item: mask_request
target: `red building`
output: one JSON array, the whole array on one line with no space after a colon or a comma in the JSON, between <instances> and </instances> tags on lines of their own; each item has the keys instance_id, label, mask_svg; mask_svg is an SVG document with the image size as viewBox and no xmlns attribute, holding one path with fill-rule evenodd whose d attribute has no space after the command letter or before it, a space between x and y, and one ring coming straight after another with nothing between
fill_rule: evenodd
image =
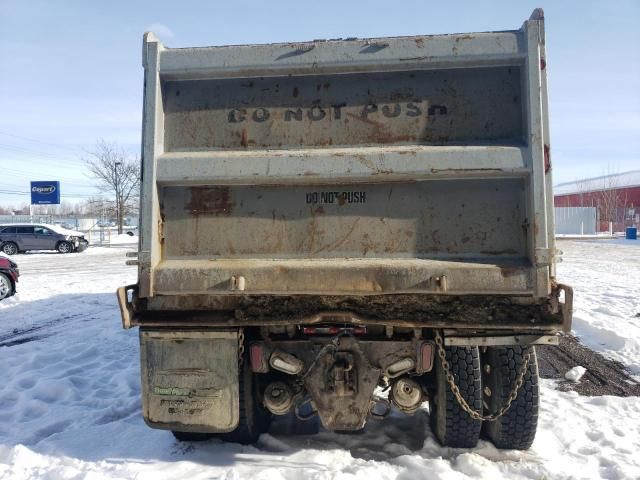
<instances>
[{"instance_id":1,"label":"red building","mask_svg":"<svg viewBox=\"0 0 640 480\"><path fill-rule=\"evenodd\" d=\"M614 231L623 231L626 226L640 226L640 169L627 172L559 184L554 187L554 207L596 207L598 212L599 231L605 231L609 229L609 222L613 222Z\"/></svg>"}]
</instances>

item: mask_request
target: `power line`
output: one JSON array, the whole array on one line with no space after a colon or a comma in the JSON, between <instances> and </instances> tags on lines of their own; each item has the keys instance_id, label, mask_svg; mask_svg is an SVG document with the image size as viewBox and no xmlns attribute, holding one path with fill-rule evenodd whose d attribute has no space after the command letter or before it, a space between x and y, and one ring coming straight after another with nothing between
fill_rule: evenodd
<instances>
[{"instance_id":1,"label":"power line","mask_svg":"<svg viewBox=\"0 0 640 480\"><path fill-rule=\"evenodd\" d=\"M32 142L55 147L72 151L72 150L77 152L81 150L77 147L71 147L60 144L53 143L35 139L33 138L17 135L11 133L5 132L0 131L0 135L4 135L20 139L26 140Z\"/></svg>"},{"instance_id":2,"label":"power line","mask_svg":"<svg viewBox=\"0 0 640 480\"><path fill-rule=\"evenodd\" d=\"M24 151L16 151L6 150L2 151L2 147L0 144L0 154L6 161L33 164L39 164L59 168L67 164L73 164L74 168L78 168L85 162L81 159L79 159L68 156L59 156L57 157L53 156L46 158L38 158L38 154L34 154Z\"/></svg>"},{"instance_id":3,"label":"power line","mask_svg":"<svg viewBox=\"0 0 640 480\"><path fill-rule=\"evenodd\" d=\"M37 180L43 176L36 177L33 173L28 174L7 172L2 169L2 177L12 177L16 179L12 183L0 182L8 185L15 186L16 183L23 183ZM80 183L80 179L68 180L63 177L55 176L56 180L66 186L72 186L80 188L91 188L95 189L99 187L99 182L92 183L92 180L88 179L86 183Z\"/></svg>"},{"instance_id":4,"label":"power line","mask_svg":"<svg viewBox=\"0 0 640 480\"><path fill-rule=\"evenodd\" d=\"M6 185L10 185L15 187L18 183L22 184L37 181L42 181L43 175L36 176L34 175L25 175L8 172L2 172L2 176L7 178L8 180L12 180L12 182L0 182ZM55 180L66 186L68 185L73 187L84 188L99 188L99 183L89 183L91 182L84 183L76 182L69 180L65 180L65 178L56 176Z\"/></svg>"},{"instance_id":5,"label":"power line","mask_svg":"<svg viewBox=\"0 0 640 480\"><path fill-rule=\"evenodd\" d=\"M13 195L30 195L29 193L14 191L12 191L0 189L0 194Z\"/></svg>"},{"instance_id":6,"label":"power line","mask_svg":"<svg viewBox=\"0 0 640 480\"><path fill-rule=\"evenodd\" d=\"M50 153L23 147L22 146L0 143L0 148L12 150L20 152L31 153L35 153L41 155L47 156L53 158L58 158L65 154L54 154Z\"/></svg>"},{"instance_id":7,"label":"power line","mask_svg":"<svg viewBox=\"0 0 640 480\"><path fill-rule=\"evenodd\" d=\"M65 186L71 186L79 188L94 189L98 188L100 184L87 184L79 183L62 179L55 179ZM38 178L31 175L28 177L17 178L12 182L0 182L0 184L8 185L14 187L15 187L19 184L29 183L31 181L38 181ZM3 172L3 176L14 177L14 174Z\"/></svg>"}]
</instances>

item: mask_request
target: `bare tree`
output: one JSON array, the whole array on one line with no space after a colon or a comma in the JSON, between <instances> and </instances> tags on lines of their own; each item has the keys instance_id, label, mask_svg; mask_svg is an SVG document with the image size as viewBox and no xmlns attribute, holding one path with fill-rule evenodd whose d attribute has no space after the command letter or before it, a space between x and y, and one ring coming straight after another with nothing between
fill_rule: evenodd
<instances>
[{"instance_id":1,"label":"bare tree","mask_svg":"<svg viewBox=\"0 0 640 480\"><path fill-rule=\"evenodd\" d=\"M588 206L590 205L585 205L585 195L589 192L589 188L588 183L586 180L579 180L575 182L576 186L577 194L578 192L579 206L581 207Z\"/></svg>"},{"instance_id":2,"label":"bare tree","mask_svg":"<svg viewBox=\"0 0 640 480\"><path fill-rule=\"evenodd\" d=\"M615 230L623 229L625 225L626 214L628 203L627 193L623 193L620 181L620 175L614 172L616 170L609 166L603 180L602 189L599 196L601 203L600 207L602 212L603 220L612 223Z\"/></svg>"},{"instance_id":3,"label":"bare tree","mask_svg":"<svg viewBox=\"0 0 640 480\"><path fill-rule=\"evenodd\" d=\"M140 165L138 159L131 158L123 148L115 143L108 143L101 139L97 141L95 149L89 152L90 157L84 160L92 176L99 181L102 187L113 195L113 205L117 222L119 235L123 230L123 220L126 215L136 210L136 200L139 194L140 178Z\"/></svg>"}]
</instances>

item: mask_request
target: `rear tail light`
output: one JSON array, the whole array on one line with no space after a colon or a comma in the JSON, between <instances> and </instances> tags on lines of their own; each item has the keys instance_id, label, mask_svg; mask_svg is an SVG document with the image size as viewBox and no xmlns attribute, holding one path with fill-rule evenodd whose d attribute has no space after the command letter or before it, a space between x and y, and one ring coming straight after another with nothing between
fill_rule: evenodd
<instances>
[{"instance_id":1,"label":"rear tail light","mask_svg":"<svg viewBox=\"0 0 640 480\"><path fill-rule=\"evenodd\" d=\"M265 352L264 345L260 343L255 343L250 345L249 350L250 356L251 368L254 373L267 373L269 370L269 365L266 356Z\"/></svg>"},{"instance_id":2,"label":"rear tail light","mask_svg":"<svg viewBox=\"0 0 640 480\"><path fill-rule=\"evenodd\" d=\"M418 373L423 373L431 371L433 367L434 347L433 342L423 342L418 345L417 357L418 361L417 368Z\"/></svg>"}]
</instances>

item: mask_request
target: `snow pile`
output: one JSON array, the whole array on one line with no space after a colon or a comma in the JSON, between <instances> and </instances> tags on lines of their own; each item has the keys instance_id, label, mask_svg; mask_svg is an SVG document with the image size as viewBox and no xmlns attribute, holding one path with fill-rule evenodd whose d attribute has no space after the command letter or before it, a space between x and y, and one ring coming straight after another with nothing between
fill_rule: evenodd
<instances>
[{"instance_id":1,"label":"snow pile","mask_svg":"<svg viewBox=\"0 0 640 480\"><path fill-rule=\"evenodd\" d=\"M129 235L125 233L117 235L111 235L109 242L111 244L137 244L139 237L134 235Z\"/></svg>"},{"instance_id":2,"label":"snow pile","mask_svg":"<svg viewBox=\"0 0 640 480\"><path fill-rule=\"evenodd\" d=\"M640 398L586 397L554 390L555 382L542 380L538 435L530 451L500 451L484 440L474 449L441 448L430 431L428 411L423 408L410 418L395 412L384 421L371 420L362 434L340 434L322 432L316 435L300 435L280 418L255 446L242 446L213 440L199 444L176 442L169 432L149 429L142 420L140 409L139 351L137 331L122 331L114 291L116 287L135 281L136 267L125 267L125 249L95 247L79 255L34 254L17 257L22 274L18 296L0 303L0 363L4 380L0 384L0 479L50 478L231 479L277 480L282 479L460 479L483 478L531 479L546 478L640 478L639 436ZM631 262L639 250L620 252L617 244L602 247L574 243L560 246L567 253L560 279L576 288L576 304L580 321L575 329L606 352L610 352L629 362L633 361L637 338L622 338L639 327L629 315L638 305L638 298L632 298L634 273L616 278L621 262ZM605 332L619 331L623 342L605 334L602 346L589 326Z\"/></svg>"},{"instance_id":3,"label":"snow pile","mask_svg":"<svg viewBox=\"0 0 640 480\"><path fill-rule=\"evenodd\" d=\"M566 379L576 383L580 382L581 379L586 372L587 371L585 367L579 366L577 366L572 368L564 374Z\"/></svg>"}]
</instances>

